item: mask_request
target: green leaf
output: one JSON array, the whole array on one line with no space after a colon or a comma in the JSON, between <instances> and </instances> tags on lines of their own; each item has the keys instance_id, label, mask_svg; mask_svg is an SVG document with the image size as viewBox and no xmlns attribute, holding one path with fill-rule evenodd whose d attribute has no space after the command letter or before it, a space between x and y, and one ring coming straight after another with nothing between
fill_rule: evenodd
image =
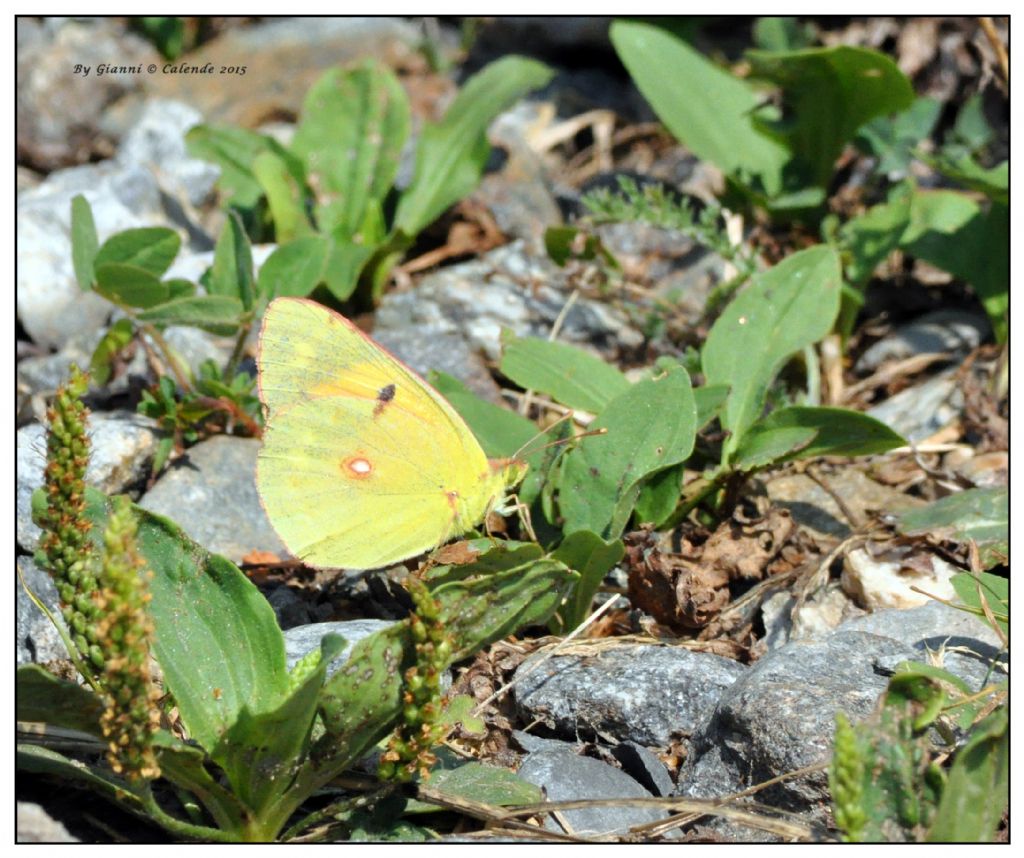
<instances>
[{"instance_id":1,"label":"green leaf","mask_svg":"<svg viewBox=\"0 0 1024 858\"><path fill-rule=\"evenodd\" d=\"M864 48L843 45L779 53L752 51L747 53L754 77L770 80L782 88L788 118L779 120L754 119L793 153L793 162L787 169L799 177L795 186L827 187L842 149L860 127L873 118L906 109L914 99L912 84L894 62L883 54Z\"/></svg>"},{"instance_id":2,"label":"green leaf","mask_svg":"<svg viewBox=\"0 0 1024 858\"><path fill-rule=\"evenodd\" d=\"M107 771L98 767L90 767L78 761L70 759L51 749L29 744L19 743L16 746L16 769L23 771L54 776L61 782L80 782L112 801L126 805L136 812L142 812L141 800L130 791L126 783L109 775Z\"/></svg>"},{"instance_id":3,"label":"green leaf","mask_svg":"<svg viewBox=\"0 0 1024 858\"><path fill-rule=\"evenodd\" d=\"M271 150L265 150L258 153L253 160L251 168L253 175L260 185L267 199L274 226L275 239L280 244L311 233L312 227L305 213L305 189L290 172L286 163L281 157Z\"/></svg>"},{"instance_id":4,"label":"green leaf","mask_svg":"<svg viewBox=\"0 0 1024 858\"><path fill-rule=\"evenodd\" d=\"M996 622L1005 637L1009 635L1008 580L984 571L977 575L962 573L952 576L951 582L961 602L975 614L986 619L988 618L982 606L983 596Z\"/></svg>"},{"instance_id":5,"label":"green leaf","mask_svg":"<svg viewBox=\"0 0 1024 858\"><path fill-rule=\"evenodd\" d=\"M723 446L723 458L728 462L746 432L759 416L764 406L768 387L787 359L825 336L831 329L838 310L841 280L838 257L832 249L818 246L793 254L768 271L754 277L748 288L733 300L712 327L702 351L702 365L707 385L729 384L731 391L721 418L722 427L732 433Z\"/></svg>"},{"instance_id":6,"label":"green leaf","mask_svg":"<svg viewBox=\"0 0 1024 858\"><path fill-rule=\"evenodd\" d=\"M795 458L802 454L803 450L811 445L817 434L817 430L812 427L792 426L773 429L760 429L756 423L744 436L732 460L732 466L736 471L747 472L767 467L779 462Z\"/></svg>"},{"instance_id":7,"label":"green leaf","mask_svg":"<svg viewBox=\"0 0 1024 858\"><path fill-rule=\"evenodd\" d=\"M782 189L782 168L790 156L783 145L760 132L752 117L762 98L752 87L710 62L683 40L660 26L646 22L618 20L610 28L611 41L637 87L672 134L701 159L711 161L729 176L769 197L775 197Z\"/></svg>"},{"instance_id":8,"label":"green leaf","mask_svg":"<svg viewBox=\"0 0 1024 858\"><path fill-rule=\"evenodd\" d=\"M181 240L177 232L170 229L158 227L125 230L108 238L99 249L95 256L94 266L97 270L104 264L115 263L132 266L144 270L155 278L161 277L170 266L178 252Z\"/></svg>"},{"instance_id":9,"label":"green leaf","mask_svg":"<svg viewBox=\"0 0 1024 858\"><path fill-rule=\"evenodd\" d=\"M907 444L906 440L883 423L860 412L839 408L794 406L776 410L753 425L744 436L736 452L735 466L742 471L761 465L821 456L857 456L878 454ZM770 459L764 460L765 451L773 448L777 451Z\"/></svg>"},{"instance_id":10,"label":"green leaf","mask_svg":"<svg viewBox=\"0 0 1024 858\"><path fill-rule=\"evenodd\" d=\"M90 204L83 195L79 194L72 199L71 214L71 233L73 266L79 287L84 291L91 290L95 278L94 265L98 250L98 238Z\"/></svg>"},{"instance_id":11,"label":"green leaf","mask_svg":"<svg viewBox=\"0 0 1024 858\"><path fill-rule=\"evenodd\" d=\"M892 116L880 116L863 125L856 136L858 144L878 159L877 172L886 176L905 176L915 155L914 148L929 137L939 118L943 103L934 98L923 96L915 99L908 108Z\"/></svg>"},{"instance_id":12,"label":"green leaf","mask_svg":"<svg viewBox=\"0 0 1024 858\"><path fill-rule=\"evenodd\" d=\"M241 301L242 307L247 310L253 306L255 296L252 252L250 243L238 214L230 211L215 247L213 262L206 286L211 296L233 297Z\"/></svg>"},{"instance_id":13,"label":"green leaf","mask_svg":"<svg viewBox=\"0 0 1024 858\"><path fill-rule=\"evenodd\" d=\"M45 723L54 726L83 731L101 737L100 717L104 710L104 704L97 695L81 685L58 678L37 664L19 666L16 676L16 718L20 721Z\"/></svg>"},{"instance_id":14,"label":"green leaf","mask_svg":"<svg viewBox=\"0 0 1024 858\"><path fill-rule=\"evenodd\" d=\"M435 769L429 782L431 789L456 798L461 798L494 806L510 806L530 804L543 801L543 794L540 788L524 780L509 770L476 762L469 762L455 768ZM412 807L406 812L416 812ZM428 806L430 810L439 809Z\"/></svg>"},{"instance_id":15,"label":"green leaf","mask_svg":"<svg viewBox=\"0 0 1024 858\"><path fill-rule=\"evenodd\" d=\"M188 538L176 524L165 518L133 505L138 525L138 547L147 567L153 574L149 580L150 610L155 627L154 653L189 735L207 749L215 748L222 735L236 722L243 706L255 712L267 711L278 705L288 688L283 639L271 606L240 570L225 558L211 554ZM100 493L87 488L87 513L93 525L92 538L99 539L109 514L109 500Z\"/></svg>"},{"instance_id":16,"label":"green leaf","mask_svg":"<svg viewBox=\"0 0 1024 858\"><path fill-rule=\"evenodd\" d=\"M179 298L152 307L137 314L137 318L142 321L160 325L186 325L196 327L220 335L231 335L237 331L243 311L242 302L237 298L224 295L200 295L191 297Z\"/></svg>"},{"instance_id":17,"label":"green leaf","mask_svg":"<svg viewBox=\"0 0 1024 858\"><path fill-rule=\"evenodd\" d=\"M344 641L338 635L328 635L322 640L320 663L274 708L267 711L254 711L244 705L236 720L223 735L218 746L210 751L211 758L223 768L237 796L258 816L288 789L309 748L311 734L327 666L344 648Z\"/></svg>"},{"instance_id":18,"label":"green leaf","mask_svg":"<svg viewBox=\"0 0 1024 858\"><path fill-rule=\"evenodd\" d=\"M552 70L538 62L516 56L507 56L490 64L467 81L439 124L427 125L420 136L413 182L401 197L395 216L394 229L408 236L414 236L431 223L451 205L471 192L480 180L490 149L485 132L491 121L529 91L545 86L552 77Z\"/></svg>"},{"instance_id":19,"label":"green leaf","mask_svg":"<svg viewBox=\"0 0 1024 858\"><path fill-rule=\"evenodd\" d=\"M1005 561L1008 556L1009 517L1007 488L973 488L948 496L925 506L902 513L896 521L901 532L908 534L928 533L940 538L949 538L963 542L974 540L988 560L987 567Z\"/></svg>"},{"instance_id":20,"label":"green leaf","mask_svg":"<svg viewBox=\"0 0 1024 858\"><path fill-rule=\"evenodd\" d=\"M244 211L249 211L255 207L264 194L263 188L253 173L252 165L258 154L264 151L271 151L286 161L293 176L301 185L304 181L301 164L271 137L233 126L203 125L194 126L186 135L186 146L190 155L217 164L222 169L218 185L226 197L225 202Z\"/></svg>"},{"instance_id":21,"label":"green leaf","mask_svg":"<svg viewBox=\"0 0 1024 858\"><path fill-rule=\"evenodd\" d=\"M392 71L376 63L368 63L352 70L333 69L325 73L307 92L291 149L303 161L310 186L314 189L317 202L315 216L318 229L324 233L333 233L340 239L356 239L357 243L363 242L360 231L372 206L379 206L390 189L398 170L399 157L410 129L410 109L405 93Z\"/></svg>"},{"instance_id":22,"label":"green leaf","mask_svg":"<svg viewBox=\"0 0 1024 858\"><path fill-rule=\"evenodd\" d=\"M927 160L946 176L973 190L983 193L995 202L1005 205L1009 204L1009 187L1008 160L989 168L984 168L967 153L956 157L946 157L943 152L937 157Z\"/></svg>"},{"instance_id":23,"label":"green leaf","mask_svg":"<svg viewBox=\"0 0 1024 858\"><path fill-rule=\"evenodd\" d=\"M685 466L681 464L662 471L648 478L642 486L634 508L636 522L640 524L650 524L657 528L666 521L675 510L681 495Z\"/></svg>"},{"instance_id":24,"label":"green leaf","mask_svg":"<svg viewBox=\"0 0 1024 858\"><path fill-rule=\"evenodd\" d=\"M579 574L579 578L559 612L559 616L551 621L552 633L563 634L573 630L588 617L593 599L606 575L624 556L624 546L621 540L605 541L594 533L587 531L577 531L568 535L551 556Z\"/></svg>"},{"instance_id":25,"label":"green leaf","mask_svg":"<svg viewBox=\"0 0 1024 858\"><path fill-rule=\"evenodd\" d=\"M260 269L258 277L258 293L267 301L279 296L307 297L323 279L330 242L321 236L308 236L279 245L271 254Z\"/></svg>"},{"instance_id":26,"label":"green leaf","mask_svg":"<svg viewBox=\"0 0 1024 858\"><path fill-rule=\"evenodd\" d=\"M913 196L910 225L902 238L902 245L909 254L925 260L971 284L977 292L989 316L998 342L1005 342L1008 334L1009 270L1009 214L1006 206L993 202L985 210L966 194L952 191L920 191Z\"/></svg>"},{"instance_id":27,"label":"green leaf","mask_svg":"<svg viewBox=\"0 0 1024 858\"><path fill-rule=\"evenodd\" d=\"M140 267L119 263L97 264L95 271L96 276L95 291L111 301L123 307L148 308L167 301L169 296L169 289L158 277Z\"/></svg>"},{"instance_id":28,"label":"green leaf","mask_svg":"<svg viewBox=\"0 0 1024 858\"><path fill-rule=\"evenodd\" d=\"M352 239L332 237L328 240L328 257L324 277L327 288L338 301L347 301L355 291L362 271L367 266L377 249L375 242L355 243Z\"/></svg>"},{"instance_id":29,"label":"green leaf","mask_svg":"<svg viewBox=\"0 0 1024 858\"><path fill-rule=\"evenodd\" d=\"M719 414L722 407L727 400L730 392L729 386L724 384L717 385L705 385L693 389L693 393L697 415L697 429L700 430Z\"/></svg>"},{"instance_id":30,"label":"green leaf","mask_svg":"<svg viewBox=\"0 0 1024 858\"><path fill-rule=\"evenodd\" d=\"M618 369L598 358L574 346L535 338L519 338L505 330L502 335L503 354L500 367L502 373L522 387L549 395L557 401L571 408L598 413L616 396L629 389L629 382Z\"/></svg>"},{"instance_id":31,"label":"green leaf","mask_svg":"<svg viewBox=\"0 0 1024 858\"><path fill-rule=\"evenodd\" d=\"M174 299L184 297L194 296L197 292L197 288L196 284L183 278L171 278L162 281L165 287L167 287L169 299Z\"/></svg>"},{"instance_id":32,"label":"green leaf","mask_svg":"<svg viewBox=\"0 0 1024 858\"><path fill-rule=\"evenodd\" d=\"M585 437L564 458L559 483L559 504L567 534L580 530L589 530L607 539L616 539L625 528L644 479L655 473L684 461L693 449L696 424L696 410L688 374L681 366L667 367L662 376L638 382L614 398L591 425L590 430L606 430L605 434Z\"/></svg>"},{"instance_id":33,"label":"green leaf","mask_svg":"<svg viewBox=\"0 0 1024 858\"><path fill-rule=\"evenodd\" d=\"M911 196L906 186L898 186L890 195L888 201L873 207L864 213L845 222L839 229L838 236L844 249L848 250L851 259L846 268L847 280L855 286L861 287L868 282L878 265L886 259L891 252L897 248L910 221L911 207Z\"/></svg>"},{"instance_id":34,"label":"green leaf","mask_svg":"<svg viewBox=\"0 0 1024 858\"><path fill-rule=\"evenodd\" d=\"M106 331L94 350L90 362L90 374L94 383L101 386L107 383L112 373L111 365L114 358L119 353L132 341L134 334L133 325L129 319L123 318L116 322Z\"/></svg>"},{"instance_id":35,"label":"green leaf","mask_svg":"<svg viewBox=\"0 0 1024 858\"><path fill-rule=\"evenodd\" d=\"M1009 801L1009 780L1010 766L1008 709L1000 706L975 726L964 745L956 752L935 818L926 838L931 842L960 843L990 842L994 839Z\"/></svg>"}]
</instances>

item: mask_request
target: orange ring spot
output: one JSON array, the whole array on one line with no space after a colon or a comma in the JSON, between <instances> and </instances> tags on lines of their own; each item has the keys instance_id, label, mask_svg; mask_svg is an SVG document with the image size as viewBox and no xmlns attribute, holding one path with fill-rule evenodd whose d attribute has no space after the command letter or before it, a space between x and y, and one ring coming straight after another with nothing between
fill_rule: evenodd
<instances>
[{"instance_id":1,"label":"orange ring spot","mask_svg":"<svg viewBox=\"0 0 1024 858\"><path fill-rule=\"evenodd\" d=\"M354 455L342 461L342 472L347 476L356 479L365 479L371 476L374 470L372 462L364 456L360 455Z\"/></svg>"}]
</instances>

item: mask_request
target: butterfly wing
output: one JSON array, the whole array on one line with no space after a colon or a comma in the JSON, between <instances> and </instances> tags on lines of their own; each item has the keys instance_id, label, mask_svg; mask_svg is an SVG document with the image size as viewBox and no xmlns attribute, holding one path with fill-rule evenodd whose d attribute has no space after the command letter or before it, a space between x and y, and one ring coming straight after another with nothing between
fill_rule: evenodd
<instances>
[{"instance_id":1,"label":"butterfly wing","mask_svg":"<svg viewBox=\"0 0 1024 858\"><path fill-rule=\"evenodd\" d=\"M374 568L418 554L475 525L504 488L504 475L492 469L474 436L453 408L432 388L343 317L314 302L302 299L280 298L270 303L264 318L259 347L260 392L269 414L257 470L257 487L271 522L291 552L311 565L332 568Z\"/></svg>"}]
</instances>

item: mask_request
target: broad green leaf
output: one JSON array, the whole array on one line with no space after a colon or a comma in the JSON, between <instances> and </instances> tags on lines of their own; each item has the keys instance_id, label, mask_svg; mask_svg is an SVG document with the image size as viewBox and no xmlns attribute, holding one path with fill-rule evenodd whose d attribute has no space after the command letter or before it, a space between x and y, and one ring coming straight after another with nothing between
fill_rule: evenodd
<instances>
[{"instance_id":1,"label":"broad green leaf","mask_svg":"<svg viewBox=\"0 0 1024 858\"><path fill-rule=\"evenodd\" d=\"M902 245L909 254L925 260L971 284L978 294L988 314L998 341L1003 343L1008 335L1009 271L1009 214L1006 206L992 201L985 210L966 194L952 191L919 191L913 197L911 223L903 237Z\"/></svg>"},{"instance_id":2,"label":"broad green leaf","mask_svg":"<svg viewBox=\"0 0 1024 858\"><path fill-rule=\"evenodd\" d=\"M814 427L791 426L772 429L759 429L759 424L755 424L744 436L736 451L731 464L735 470L745 472L759 469L799 456L805 448L811 445L818 433Z\"/></svg>"},{"instance_id":3,"label":"broad green leaf","mask_svg":"<svg viewBox=\"0 0 1024 858\"><path fill-rule=\"evenodd\" d=\"M95 693L80 685L58 678L37 664L19 666L16 676L16 718L20 721L45 723L54 726L83 731L101 737L100 717L105 708L102 700Z\"/></svg>"},{"instance_id":4,"label":"broad green leaf","mask_svg":"<svg viewBox=\"0 0 1024 858\"><path fill-rule=\"evenodd\" d=\"M898 526L902 533L913 534L925 533L961 541L975 540L978 544L985 567L1005 562L1008 556L1009 522L1008 493L1006 488L974 488L953 494L925 506L902 513L898 518Z\"/></svg>"},{"instance_id":5,"label":"broad green leaf","mask_svg":"<svg viewBox=\"0 0 1024 858\"><path fill-rule=\"evenodd\" d=\"M395 216L394 229L408 236L414 236L431 223L451 205L471 192L480 180L490 149L486 136L487 127L493 119L530 91L545 86L552 77L552 70L538 62L516 56L507 56L490 64L467 81L439 124L426 125L419 139L413 183L402 195Z\"/></svg>"},{"instance_id":6,"label":"broad green leaf","mask_svg":"<svg viewBox=\"0 0 1024 858\"><path fill-rule=\"evenodd\" d=\"M272 802L288 789L309 748L311 734L327 666L344 648L343 639L336 635L328 635L323 639L319 664L292 689L278 706L268 711L256 712L244 705L236 720L223 735L219 744L210 753L212 759L222 767L232 785L234 793L258 816Z\"/></svg>"},{"instance_id":7,"label":"broad green leaf","mask_svg":"<svg viewBox=\"0 0 1024 858\"><path fill-rule=\"evenodd\" d=\"M320 236L309 236L278 245L260 268L257 281L259 296L268 301L281 296L306 297L323 281L330 241Z\"/></svg>"},{"instance_id":8,"label":"broad green leaf","mask_svg":"<svg viewBox=\"0 0 1024 858\"><path fill-rule=\"evenodd\" d=\"M253 305L255 294L252 252L251 245L240 218L236 212L230 212L215 246L213 262L206 285L211 296L233 297L240 301L244 309L250 309Z\"/></svg>"},{"instance_id":9,"label":"broad green leaf","mask_svg":"<svg viewBox=\"0 0 1024 858\"><path fill-rule=\"evenodd\" d=\"M984 99L980 92L969 97L958 111L954 127L944 140L945 147L954 146L963 146L971 152L976 152L986 146L995 137L994 132L987 119L984 112Z\"/></svg>"},{"instance_id":10,"label":"broad green leaf","mask_svg":"<svg viewBox=\"0 0 1024 858\"><path fill-rule=\"evenodd\" d=\"M522 779L509 770L476 762L469 762L454 768L435 769L428 784L431 789L457 798L462 798L495 806L509 806L530 804L544 800L541 788ZM431 810L440 809L431 806Z\"/></svg>"},{"instance_id":11,"label":"broad green leaf","mask_svg":"<svg viewBox=\"0 0 1024 858\"><path fill-rule=\"evenodd\" d=\"M851 258L845 269L848 281L858 287L864 286L872 276L877 266L887 258L890 253L898 247L910 222L912 196L905 186L898 186L890 195L888 201L875 206L864 213L845 222L840 228L838 234L842 247L849 252Z\"/></svg>"},{"instance_id":12,"label":"broad green leaf","mask_svg":"<svg viewBox=\"0 0 1024 858\"><path fill-rule=\"evenodd\" d=\"M304 181L301 164L271 137L234 126L203 125L194 126L186 135L186 144L189 154L216 164L222 169L218 185L226 197L225 202L244 211L252 210L262 197L264 192L252 169L253 162L259 153L268 150L283 158L293 176L301 185Z\"/></svg>"},{"instance_id":13,"label":"broad green leaf","mask_svg":"<svg viewBox=\"0 0 1024 858\"><path fill-rule=\"evenodd\" d=\"M766 16L759 18L755 21L752 34L756 46L760 49L768 51L783 51L794 50L807 47L813 42L813 28L810 24L801 22L800 18L784 16Z\"/></svg>"},{"instance_id":14,"label":"broad green leaf","mask_svg":"<svg viewBox=\"0 0 1024 858\"><path fill-rule=\"evenodd\" d=\"M79 287L84 291L91 290L94 280L94 262L97 255L99 244L91 207L84 195L78 194L72 199L71 214L71 234L73 267Z\"/></svg>"},{"instance_id":15,"label":"broad green leaf","mask_svg":"<svg viewBox=\"0 0 1024 858\"><path fill-rule=\"evenodd\" d=\"M626 526L644 478L684 461L692 452L696 426L696 410L688 374L681 366L667 368L662 376L638 382L614 398L591 425L590 430L606 430L605 434L585 437L564 457L559 482L559 504L566 534L587 529L606 539L616 539Z\"/></svg>"},{"instance_id":16,"label":"broad green leaf","mask_svg":"<svg viewBox=\"0 0 1024 858\"><path fill-rule=\"evenodd\" d=\"M291 149L304 163L308 182L315 192L317 228L323 233L333 233L340 239L357 238L371 206L380 204L390 189L397 172L401 150L409 133L411 111L405 93L392 71L376 63L369 63L351 70L333 69L325 73L307 92Z\"/></svg>"},{"instance_id":17,"label":"broad green leaf","mask_svg":"<svg viewBox=\"0 0 1024 858\"><path fill-rule=\"evenodd\" d=\"M745 463L755 450L776 447L780 450L774 458L762 464L823 456L857 456L878 454L907 444L906 440L883 423L860 412L839 408L795 406L776 410L750 427L737 449L735 464L741 470L749 468ZM785 436L794 444L789 452L782 450L786 445ZM806 440L800 440L802 434Z\"/></svg>"},{"instance_id":18,"label":"broad green leaf","mask_svg":"<svg viewBox=\"0 0 1024 858\"><path fill-rule=\"evenodd\" d=\"M116 322L106 331L94 350L90 362L90 372L93 382L101 387L111 378L111 365L114 357L124 349L133 340L134 332L132 323L129 319L123 318Z\"/></svg>"},{"instance_id":19,"label":"broad green leaf","mask_svg":"<svg viewBox=\"0 0 1024 858\"><path fill-rule=\"evenodd\" d=\"M167 287L169 300L184 297L194 296L198 290L196 284L183 278L171 278L161 281Z\"/></svg>"},{"instance_id":20,"label":"broad green leaf","mask_svg":"<svg viewBox=\"0 0 1024 858\"><path fill-rule=\"evenodd\" d=\"M19 742L16 746L16 769L23 771L54 776L62 783L81 783L115 803L123 803L137 812L142 812L142 803L127 787L126 783L110 775L109 770L96 766L88 766L81 762L69 758L52 749Z\"/></svg>"},{"instance_id":21,"label":"broad green leaf","mask_svg":"<svg viewBox=\"0 0 1024 858\"><path fill-rule=\"evenodd\" d=\"M624 544L618 539L608 542L590 531L577 531L568 535L551 556L579 574L579 579L573 587L565 603L551 622L553 634L562 634L572 631L589 616L591 604L605 576L624 556Z\"/></svg>"},{"instance_id":22,"label":"broad green leaf","mask_svg":"<svg viewBox=\"0 0 1024 858\"><path fill-rule=\"evenodd\" d=\"M132 266L144 270L157 279L161 277L170 266L178 252L181 242L180 236L173 230L161 227L128 229L115 234L106 240L96 253L93 264L96 271L105 264L114 263Z\"/></svg>"},{"instance_id":23,"label":"broad green leaf","mask_svg":"<svg viewBox=\"0 0 1024 858\"><path fill-rule=\"evenodd\" d=\"M328 257L324 274L325 283L329 291L340 301L346 301L351 297L359 283L360 276L378 248L373 242L364 242L356 243L352 238L332 237L328 239Z\"/></svg>"},{"instance_id":24,"label":"broad green leaf","mask_svg":"<svg viewBox=\"0 0 1024 858\"><path fill-rule=\"evenodd\" d=\"M610 30L611 41L637 87L672 134L700 158L711 161L728 175L768 197L775 197L782 189L782 168L790 157L784 146L759 131L751 117L763 98L755 89L712 63L683 40L657 24L620 20L613 23Z\"/></svg>"},{"instance_id":25,"label":"broad green leaf","mask_svg":"<svg viewBox=\"0 0 1024 858\"><path fill-rule=\"evenodd\" d=\"M657 473L645 480L637 498L634 509L636 522L640 524L650 524L657 528L667 520L674 511L681 496L685 465L681 464Z\"/></svg>"},{"instance_id":26,"label":"broad green leaf","mask_svg":"<svg viewBox=\"0 0 1024 858\"><path fill-rule=\"evenodd\" d=\"M994 839L1009 801L1009 787L1010 765L1008 708L999 707L975 726L964 745L958 749L954 757L936 815L927 837L930 842L955 843L970 843L989 842Z\"/></svg>"},{"instance_id":27,"label":"broad green leaf","mask_svg":"<svg viewBox=\"0 0 1024 858\"><path fill-rule=\"evenodd\" d=\"M500 368L503 374L522 387L549 395L558 402L571 408L598 413L616 396L630 388L629 382L619 370L602 360L574 346L535 338L519 338L507 331L502 334L503 353Z\"/></svg>"},{"instance_id":28,"label":"broad green leaf","mask_svg":"<svg viewBox=\"0 0 1024 858\"><path fill-rule=\"evenodd\" d=\"M783 365L793 354L818 341L830 332L838 310L841 281L838 255L830 248L818 246L793 254L771 269L756 276L747 288L733 300L712 327L702 351L702 365L707 385L729 384L731 391L720 419L723 427L731 433L723 448L725 462L729 461L746 432L761 414L769 385Z\"/></svg>"},{"instance_id":29,"label":"broad green leaf","mask_svg":"<svg viewBox=\"0 0 1024 858\"><path fill-rule=\"evenodd\" d=\"M96 276L95 291L109 300L123 307L148 308L167 301L170 289L154 275L146 270L133 265L118 263L97 264L95 271Z\"/></svg>"},{"instance_id":30,"label":"broad green leaf","mask_svg":"<svg viewBox=\"0 0 1024 858\"><path fill-rule=\"evenodd\" d=\"M292 175L283 159L271 150L265 150L256 155L252 163L252 173L262 188L267 200L274 225L274 234L276 241L280 244L311 233L312 227L305 213L305 189Z\"/></svg>"},{"instance_id":31,"label":"broad green leaf","mask_svg":"<svg viewBox=\"0 0 1024 858\"><path fill-rule=\"evenodd\" d=\"M150 611L155 627L154 654L190 737L207 749L215 748L222 735L236 722L243 707L255 712L265 712L279 705L288 687L283 638L270 605L236 565L192 542L176 524L161 516L133 506L138 525L138 547L147 569L153 573L149 579ZM109 501L98 492L87 490L87 513L93 525L92 538L99 540L109 514Z\"/></svg>"},{"instance_id":32,"label":"broad green leaf","mask_svg":"<svg viewBox=\"0 0 1024 858\"><path fill-rule=\"evenodd\" d=\"M989 168L984 168L967 153L956 157L944 157L944 153L940 153L936 158L928 159L930 163L946 176L973 190L983 193L995 202L1005 205L1009 204L1009 187L1008 160Z\"/></svg>"},{"instance_id":33,"label":"broad green leaf","mask_svg":"<svg viewBox=\"0 0 1024 858\"><path fill-rule=\"evenodd\" d=\"M720 410L728 398L730 391L730 386L723 384L717 385L706 385L693 389L694 398L697 415L697 429L700 430L719 414Z\"/></svg>"},{"instance_id":34,"label":"broad green leaf","mask_svg":"<svg viewBox=\"0 0 1024 858\"><path fill-rule=\"evenodd\" d=\"M190 297L178 298L152 307L137 314L137 318L142 321L160 325L186 325L196 327L220 335L231 335L237 331L243 311L242 305L238 298L224 295L199 295Z\"/></svg>"},{"instance_id":35,"label":"broad green leaf","mask_svg":"<svg viewBox=\"0 0 1024 858\"><path fill-rule=\"evenodd\" d=\"M961 602L975 614L987 620L987 616L982 605L982 597L986 601L996 623L1004 635L1009 635L1008 579L984 571L975 576L967 573L960 573L951 577L951 582Z\"/></svg>"},{"instance_id":36,"label":"broad green leaf","mask_svg":"<svg viewBox=\"0 0 1024 858\"><path fill-rule=\"evenodd\" d=\"M759 118L755 120L793 153L793 163L787 168L799 176L798 186L826 187L831 179L835 163L846 144L863 124L876 117L907 109L915 95L910 82L893 61L881 53L863 48L843 45L829 48L814 48L782 53L748 51L753 76L771 81L781 87L787 110L786 119L772 121Z\"/></svg>"},{"instance_id":37,"label":"broad green leaf","mask_svg":"<svg viewBox=\"0 0 1024 858\"><path fill-rule=\"evenodd\" d=\"M863 125L857 135L858 145L878 158L877 172L883 175L901 177L906 175L915 154L914 149L922 141L928 138L939 118L943 104L935 98L923 96L915 99L908 108L892 116L880 116Z\"/></svg>"}]
</instances>

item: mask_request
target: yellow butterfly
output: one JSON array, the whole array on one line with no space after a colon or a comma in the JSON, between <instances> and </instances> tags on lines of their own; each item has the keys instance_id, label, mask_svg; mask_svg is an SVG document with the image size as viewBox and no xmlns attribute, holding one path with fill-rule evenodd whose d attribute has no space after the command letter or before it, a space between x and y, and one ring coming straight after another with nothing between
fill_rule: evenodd
<instances>
[{"instance_id":1,"label":"yellow butterfly","mask_svg":"<svg viewBox=\"0 0 1024 858\"><path fill-rule=\"evenodd\" d=\"M257 483L262 503L275 530L293 555L315 567L359 569L377 568L420 554L475 527L525 475L526 464L514 459L488 460L466 423L436 390L340 315L310 300L280 297L267 306L258 347L259 389L268 417L257 467Z\"/></svg>"}]
</instances>

